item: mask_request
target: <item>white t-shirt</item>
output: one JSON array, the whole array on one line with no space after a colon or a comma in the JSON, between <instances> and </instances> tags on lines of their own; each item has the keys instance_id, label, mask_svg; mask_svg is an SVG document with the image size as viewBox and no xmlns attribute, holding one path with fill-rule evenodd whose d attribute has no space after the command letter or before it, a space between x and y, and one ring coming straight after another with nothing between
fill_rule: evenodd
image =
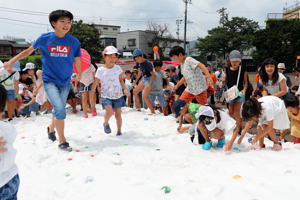
<instances>
[{"instance_id":1,"label":"white t-shirt","mask_svg":"<svg viewBox=\"0 0 300 200\"><path fill-rule=\"evenodd\" d=\"M182 73L184 77L187 84L187 89L186 87L187 92L188 92L194 95L197 95L201 93L206 90L207 90L207 87L206 80L201 69L197 66L200 62L190 57L187 57L183 65L182 66Z\"/></svg>"},{"instance_id":2,"label":"white t-shirt","mask_svg":"<svg viewBox=\"0 0 300 200\"><path fill-rule=\"evenodd\" d=\"M133 84L132 86L131 80L125 79L125 82L126 88L129 90L127 91L131 91L133 88Z\"/></svg>"},{"instance_id":3,"label":"white t-shirt","mask_svg":"<svg viewBox=\"0 0 300 200\"><path fill-rule=\"evenodd\" d=\"M281 130L288 129L290 124L284 102L280 98L273 96L265 96L258 99L258 101L262 103L262 114L259 118L259 125L266 124L270 121L274 120L273 121L273 128Z\"/></svg>"},{"instance_id":4,"label":"white t-shirt","mask_svg":"<svg viewBox=\"0 0 300 200\"><path fill-rule=\"evenodd\" d=\"M89 68L86 69L82 74L82 76L80 82L84 84L86 86L88 86L94 82L94 76L93 74L96 70L94 66L92 65L90 65Z\"/></svg>"},{"instance_id":5,"label":"white t-shirt","mask_svg":"<svg viewBox=\"0 0 300 200\"><path fill-rule=\"evenodd\" d=\"M15 74L8 79L2 83L6 90L14 90L14 81L18 80L20 79L20 75L19 72L15 72ZM6 79L10 74L7 70L3 69L0 69L0 81Z\"/></svg>"},{"instance_id":6,"label":"white t-shirt","mask_svg":"<svg viewBox=\"0 0 300 200\"><path fill-rule=\"evenodd\" d=\"M228 112L221 110L219 110L220 116L220 121L221 122L217 123L217 128L218 128L224 132L224 135L232 135L233 131L236 126L236 121L231 117L230 116Z\"/></svg>"},{"instance_id":7,"label":"white t-shirt","mask_svg":"<svg viewBox=\"0 0 300 200\"><path fill-rule=\"evenodd\" d=\"M123 73L123 72L120 66L119 65L115 65L110 69L106 68L102 66L103 67L99 67L96 73L95 77L99 79L101 84L101 94L102 98L114 99L118 99L122 97L123 96L122 87L119 80L119 75Z\"/></svg>"},{"instance_id":8,"label":"white t-shirt","mask_svg":"<svg viewBox=\"0 0 300 200\"><path fill-rule=\"evenodd\" d=\"M14 147L13 148L13 144L16 138L17 133L16 130L11 124L0 121L0 136L4 138L7 142L7 144L3 147L7 148L7 151L3 153L0 153L0 187L4 186L6 184L16 175L17 175L18 171L17 167L15 163L16 151Z\"/></svg>"},{"instance_id":9,"label":"white t-shirt","mask_svg":"<svg viewBox=\"0 0 300 200\"><path fill-rule=\"evenodd\" d=\"M216 78L219 79L225 79L225 72L224 71L218 72L220 71L216 71L215 74ZM222 81L217 80L216 85L218 85L219 86Z\"/></svg>"},{"instance_id":10,"label":"white t-shirt","mask_svg":"<svg viewBox=\"0 0 300 200\"><path fill-rule=\"evenodd\" d=\"M286 80L285 76L282 73L278 72L279 77L276 83L274 84L272 84L272 80L269 80L266 85L265 87L267 88L269 94L272 95L276 93L281 91L280 87L280 83L282 80ZM262 83L262 81L260 78L260 83ZM287 86L287 91L289 90Z\"/></svg>"}]
</instances>

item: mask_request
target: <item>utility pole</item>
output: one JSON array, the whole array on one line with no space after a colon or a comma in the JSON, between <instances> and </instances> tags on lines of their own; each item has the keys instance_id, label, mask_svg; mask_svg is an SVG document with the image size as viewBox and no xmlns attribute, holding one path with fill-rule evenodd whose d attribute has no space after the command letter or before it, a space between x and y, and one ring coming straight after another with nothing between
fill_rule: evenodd
<instances>
[{"instance_id":1,"label":"utility pole","mask_svg":"<svg viewBox=\"0 0 300 200\"><path fill-rule=\"evenodd\" d=\"M188 4L191 4L191 0L183 0L183 1L185 4L185 17L184 32L184 49L186 52L186 37L187 23L187 8Z\"/></svg>"},{"instance_id":2,"label":"utility pole","mask_svg":"<svg viewBox=\"0 0 300 200\"><path fill-rule=\"evenodd\" d=\"M176 35L177 33L177 38L179 41L179 35L180 25L183 20L178 19L176 20L177 30Z\"/></svg>"}]
</instances>

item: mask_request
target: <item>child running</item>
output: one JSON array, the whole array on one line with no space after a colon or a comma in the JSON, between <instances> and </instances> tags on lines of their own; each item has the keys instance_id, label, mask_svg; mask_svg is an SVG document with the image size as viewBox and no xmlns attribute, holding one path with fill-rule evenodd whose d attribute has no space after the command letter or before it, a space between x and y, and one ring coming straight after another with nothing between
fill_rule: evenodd
<instances>
[{"instance_id":1,"label":"child running","mask_svg":"<svg viewBox=\"0 0 300 200\"><path fill-rule=\"evenodd\" d=\"M182 70L183 78L176 84L177 85L173 88L175 92L180 86L186 82L187 86L185 90L181 95L179 99L183 100L187 102L191 102L195 98L199 104L204 105L207 103L207 90L208 86L213 86L213 81L206 66L198 61L190 57L185 56L185 52L183 48L179 46L176 46L171 49L169 56L176 62L182 65Z\"/></svg>"},{"instance_id":2,"label":"child running","mask_svg":"<svg viewBox=\"0 0 300 200\"><path fill-rule=\"evenodd\" d=\"M65 10L55 10L49 14L49 21L55 32L44 33L31 46L14 57L6 63L4 63L4 67L14 64L17 61L27 57L33 53L36 49L40 49L42 53L43 79L43 85L47 95L54 109L53 116L51 124L47 127L48 137L51 141L56 141L55 128L59 136L59 144L58 146L61 150L72 151L72 149L66 140L65 136L66 102L70 88L70 81L73 69L74 62L78 72L77 80L80 81L81 75L81 63L80 59L81 55L80 48L80 43L77 38L76 38L67 33L71 30L73 18L73 14Z\"/></svg>"},{"instance_id":3,"label":"child running","mask_svg":"<svg viewBox=\"0 0 300 200\"><path fill-rule=\"evenodd\" d=\"M103 127L104 125L104 132L108 134L112 132L109 124L109 120L114 113L116 118L117 126L117 136L122 136L122 131L121 129L122 125L121 108L126 106L122 89L124 89L126 96L129 96L130 94L122 78L123 71L122 71L121 67L115 64L118 56L118 51L115 47L111 46L107 46L103 51L103 55L105 63L103 66L98 68L95 76L96 78L92 87L92 91L96 91L95 90L98 85L100 81L101 85L101 89L102 105L105 110L104 121Z\"/></svg>"}]
</instances>

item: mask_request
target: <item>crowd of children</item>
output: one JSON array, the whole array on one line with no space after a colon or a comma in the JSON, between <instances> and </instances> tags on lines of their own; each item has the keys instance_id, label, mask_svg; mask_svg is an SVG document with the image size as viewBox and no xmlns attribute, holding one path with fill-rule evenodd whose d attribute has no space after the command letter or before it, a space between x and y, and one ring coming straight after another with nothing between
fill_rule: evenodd
<instances>
[{"instance_id":1,"label":"crowd of children","mask_svg":"<svg viewBox=\"0 0 300 200\"><path fill-rule=\"evenodd\" d=\"M213 147L212 138L217 140L216 147L227 151L231 150L237 137L241 134L238 143L240 144L253 121L258 121L257 134L252 140L253 148L258 149L265 148L264 140L267 135L274 144L272 149L276 151L281 150L282 146L281 140L289 129L291 133L291 142L300 143L300 123L299 100L295 95L299 95L299 87L293 87L283 73L285 67L282 63L278 65L274 59L267 59L263 62L255 79L257 85L250 98L251 90L251 85L246 67L241 65L242 55L236 49L229 54L229 65L224 68L219 64L215 73L210 67L186 55L183 47L177 46L172 48L169 55L179 66L164 66L163 62L159 60L149 61L141 49L133 50L133 58L136 63L132 70L123 71L117 63L120 55L117 49L112 46L106 47L102 53L104 64L99 67L92 65L82 73L80 59L81 53L79 40L68 33L72 25L73 14L64 10L56 10L51 13L49 17L50 22L55 31L41 35L31 46L4 64L0 70L0 114L4 113L6 106L6 118L10 121L19 116L30 117L31 113L52 112L53 118L47 129L48 138L52 141L56 141L56 132L59 137L59 148L68 151L72 150L65 137L66 102L68 98L75 114L78 98L83 110L83 118L88 118L89 112L93 116L97 115L96 102L101 102L102 106L105 111L103 123L103 131L108 134L112 132L109 121L114 114L117 125L116 135L121 136L124 132L122 128L122 107L129 106L139 111L143 108L148 108L151 116L158 113L165 115L173 114L178 120L179 125L177 129L179 133L189 132L193 144L202 144L202 149L208 150ZM12 146L16 133L15 129L8 123L0 122L0 160L6 162L0 162L0 195L10 195L7 199L14 199L17 193L19 181L16 165L14 163L15 151ZM43 54L42 65L43 71L37 69L33 63L28 63L21 69L18 61L30 55L35 49L40 49ZM74 62L77 69L77 75L71 80ZM218 104L222 106L226 101L226 107L219 108L210 104ZM65 47L67 51L60 52L56 50ZM295 69L295 74L299 80L299 70ZM243 129L243 122L247 123Z\"/></svg>"}]
</instances>

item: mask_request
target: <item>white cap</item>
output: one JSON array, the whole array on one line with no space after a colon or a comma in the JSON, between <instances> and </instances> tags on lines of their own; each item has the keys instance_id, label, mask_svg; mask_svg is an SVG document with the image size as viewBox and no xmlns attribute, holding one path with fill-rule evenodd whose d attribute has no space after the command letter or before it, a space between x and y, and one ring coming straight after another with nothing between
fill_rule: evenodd
<instances>
[{"instance_id":1,"label":"white cap","mask_svg":"<svg viewBox=\"0 0 300 200\"><path fill-rule=\"evenodd\" d=\"M195 116L197 119L201 116L203 115L206 116L213 118L214 118L214 113L213 109L209 106L200 106L200 107L195 115Z\"/></svg>"},{"instance_id":2,"label":"white cap","mask_svg":"<svg viewBox=\"0 0 300 200\"><path fill-rule=\"evenodd\" d=\"M278 69L284 69L285 71L286 67L285 69L285 64L283 63L279 63L278 65Z\"/></svg>"},{"instance_id":3,"label":"white cap","mask_svg":"<svg viewBox=\"0 0 300 200\"><path fill-rule=\"evenodd\" d=\"M104 55L119 54L118 49L117 49L113 46L108 46L103 50L102 54Z\"/></svg>"},{"instance_id":4,"label":"white cap","mask_svg":"<svg viewBox=\"0 0 300 200\"><path fill-rule=\"evenodd\" d=\"M23 71L34 69L35 69L35 64L30 62L28 63L26 63L25 68L24 67Z\"/></svg>"}]
</instances>

